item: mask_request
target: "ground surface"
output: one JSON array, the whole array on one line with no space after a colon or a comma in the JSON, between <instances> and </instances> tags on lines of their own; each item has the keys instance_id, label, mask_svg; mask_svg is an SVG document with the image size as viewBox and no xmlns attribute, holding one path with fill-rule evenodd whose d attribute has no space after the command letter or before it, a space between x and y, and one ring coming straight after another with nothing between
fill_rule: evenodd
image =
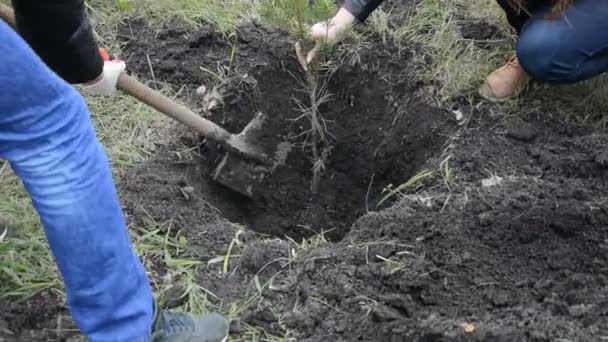
<instances>
[{"instance_id":1,"label":"ground surface","mask_svg":"<svg viewBox=\"0 0 608 342\"><path fill-rule=\"evenodd\" d=\"M227 39L206 26L193 31L153 29L140 21L131 21L119 30L131 71L143 79L167 82L189 106L203 112L204 100L192 91L202 85L221 92L224 104L205 114L236 133L260 110L270 117L271 132L294 144L286 163L260 185L255 202L214 183L209 177L222 155L216 146L179 127L179 139L158 149L152 159L133 168L120 183L123 203L130 221L139 226L152 222L171 222L160 229L170 235L179 230L187 237L198 260L206 262L195 281L213 294L209 300L234 316L232 339L244 341L600 341L608 339L608 148L608 134L598 129L572 128L556 122L525 116L505 116L500 108L482 104L473 107L464 103L458 108L443 109L424 95L430 84L419 79L413 65L415 46L397 47L373 33L364 37L367 44L357 47L358 63L340 65L327 85L334 98L320 109L328 123L330 153L316 195L309 190L312 178L309 150L303 145L307 123L295 108L295 99L305 100L296 79L302 74L293 55L291 42L284 33L252 20L241 24L238 36ZM57 313L66 314L65 308L44 293L25 303L8 304L0 315L0 342L7 330L6 340L29 341L63 340L66 334L57 334ZM478 39L482 48L491 48L499 29L477 22L461 29L467 39ZM384 188L423 174L429 169L423 183L377 207ZM178 286L163 297L167 306L180 306L185 289ZM218 72L218 66L229 66L231 71L218 78L200 68ZM154 281L169 282L161 270L153 271Z\"/></svg>"}]
</instances>

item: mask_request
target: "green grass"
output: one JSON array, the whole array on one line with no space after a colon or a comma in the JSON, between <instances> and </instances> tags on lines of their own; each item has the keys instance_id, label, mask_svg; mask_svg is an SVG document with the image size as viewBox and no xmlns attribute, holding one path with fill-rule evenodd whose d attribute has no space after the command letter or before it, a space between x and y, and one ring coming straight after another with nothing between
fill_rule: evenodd
<instances>
[{"instance_id":1,"label":"green grass","mask_svg":"<svg viewBox=\"0 0 608 342\"><path fill-rule=\"evenodd\" d=\"M89 10L94 13L96 22L103 24L107 27L112 25L127 17L141 17L151 24L160 27L167 27L196 28L210 23L216 30L227 33L233 32L241 19L245 16L250 15L253 10L253 2L238 0L176 0L172 1L142 0L118 0L114 1L102 0L91 0L87 2Z\"/></svg>"}]
</instances>

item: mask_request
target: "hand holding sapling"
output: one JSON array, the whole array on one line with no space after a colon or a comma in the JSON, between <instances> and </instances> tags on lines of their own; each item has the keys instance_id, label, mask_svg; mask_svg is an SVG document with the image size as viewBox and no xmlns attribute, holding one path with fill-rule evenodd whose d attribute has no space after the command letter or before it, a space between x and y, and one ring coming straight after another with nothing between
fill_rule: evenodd
<instances>
[{"instance_id":1,"label":"hand holding sapling","mask_svg":"<svg viewBox=\"0 0 608 342\"><path fill-rule=\"evenodd\" d=\"M332 46L341 40L344 34L354 23L356 19L354 15L344 8L341 8L335 16L331 20L324 22L318 22L311 27L309 31L309 38L316 43L314 47L308 51L305 51L300 41L296 43L296 52L299 60L303 68L307 70L309 65L317 56L323 44L326 44Z\"/></svg>"}]
</instances>

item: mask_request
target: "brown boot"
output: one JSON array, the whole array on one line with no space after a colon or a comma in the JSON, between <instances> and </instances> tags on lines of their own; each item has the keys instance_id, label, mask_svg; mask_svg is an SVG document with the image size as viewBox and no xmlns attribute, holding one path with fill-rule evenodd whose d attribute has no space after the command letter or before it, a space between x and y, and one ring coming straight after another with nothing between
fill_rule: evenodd
<instances>
[{"instance_id":1,"label":"brown boot","mask_svg":"<svg viewBox=\"0 0 608 342\"><path fill-rule=\"evenodd\" d=\"M486 79L484 83L479 90L480 95L487 100L494 102L502 102L510 99L516 96L527 86L531 79L531 78L523 69L519 63L518 59L514 58L507 64L491 73Z\"/></svg>"}]
</instances>

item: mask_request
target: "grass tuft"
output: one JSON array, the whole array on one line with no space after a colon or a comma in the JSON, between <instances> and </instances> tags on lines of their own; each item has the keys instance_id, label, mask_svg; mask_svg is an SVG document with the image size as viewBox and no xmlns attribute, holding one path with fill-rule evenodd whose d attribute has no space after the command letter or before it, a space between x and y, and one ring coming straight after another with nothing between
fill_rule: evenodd
<instances>
[{"instance_id":1,"label":"grass tuft","mask_svg":"<svg viewBox=\"0 0 608 342\"><path fill-rule=\"evenodd\" d=\"M436 172L431 170L423 170L418 173L405 182L395 187L391 183L383 190L384 196L377 204L378 207L387 201L398 195L418 190L421 187L436 178Z\"/></svg>"},{"instance_id":2,"label":"grass tuft","mask_svg":"<svg viewBox=\"0 0 608 342\"><path fill-rule=\"evenodd\" d=\"M125 18L139 17L143 18L151 24L158 27L183 28L195 29L207 24L210 24L221 33L230 33L234 32L242 18L251 14L253 10L252 2L240 0L180 0L168 1L146 0L123 0L115 1L93 0L87 2L89 8L95 15L95 19L102 22L106 25L119 21Z\"/></svg>"}]
</instances>

